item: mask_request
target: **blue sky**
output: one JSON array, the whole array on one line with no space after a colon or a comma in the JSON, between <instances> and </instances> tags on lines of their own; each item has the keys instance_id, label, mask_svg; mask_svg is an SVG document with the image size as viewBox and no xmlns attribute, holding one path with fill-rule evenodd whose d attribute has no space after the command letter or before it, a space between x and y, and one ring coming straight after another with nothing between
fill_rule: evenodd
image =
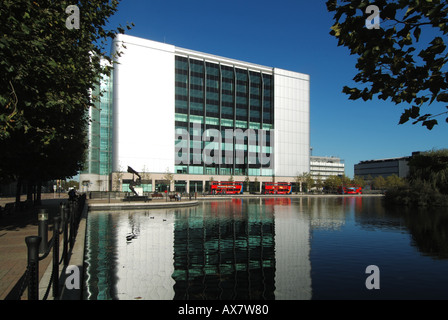
<instances>
[{"instance_id":1,"label":"blue sky","mask_svg":"<svg viewBox=\"0 0 448 320\"><path fill-rule=\"evenodd\" d=\"M430 131L420 125L398 124L401 113L409 105L397 105L377 99L368 102L348 100L348 96L341 92L344 85L354 85L352 80L356 73L356 56L350 56L347 48L337 46L337 40L328 34L333 23L332 15L327 12L324 0L311 1L299 0L222 0L122 0L117 13L110 20L110 26L126 25L130 21L136 25L127 34L167 43L177 46L231 58L308 74L310 75L311 145L315 156L338 156L345 161L346 175L353 177L354 165L363 160L408 156L413 152L448 147L448 127L443 118L439 119L440 124Z\"/></svg>"}]
</instances>

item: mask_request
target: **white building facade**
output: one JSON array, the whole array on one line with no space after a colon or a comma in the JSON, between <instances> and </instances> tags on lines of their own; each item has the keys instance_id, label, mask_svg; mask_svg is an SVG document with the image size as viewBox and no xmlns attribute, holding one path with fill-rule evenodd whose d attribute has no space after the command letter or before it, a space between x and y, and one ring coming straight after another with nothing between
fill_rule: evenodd
<instances>
[{"instance_id":1,"label":"white building facade","mask_svg":"<svg viewBox=\"0 0 448 320\"><path fill-rule=\"evenodd\" d=\"M156 180L168 172L174 174L171 191L175 189L176 181L181 181L188 192L190 181L196 181L204 187L205 180L226 181L232 177L236 181L243 181L247 176L260 182L271 180L293 182L296 175L310 171L310 80L309 75L221 57L127 35L117 35L113 44L113 52L122 51L114 67L112 79L113 100L111 110L111 167L109 189L114 189L113 173L123 172L117 180L120 191L124 191L123 180L132 178L127 172L128 165L138 172L147 172L151 174L146 191L156 191ZM240 132L243 139L238 139ZM90 190L95 190L94 184Z\"/></svg>"},{"instance_id":2,"label":"white building facade","mask_svg":"<svg viewBox=\"0 0 448 320\"><path fill-rule=\"evenodd\" d=\"M331 176L340 176L345 175L345 163L340 158L334 157L314 156L310 156L310 170L311 176L315 179L320 178L321 180L325 180Z\"/></svg>"}]
</instances>

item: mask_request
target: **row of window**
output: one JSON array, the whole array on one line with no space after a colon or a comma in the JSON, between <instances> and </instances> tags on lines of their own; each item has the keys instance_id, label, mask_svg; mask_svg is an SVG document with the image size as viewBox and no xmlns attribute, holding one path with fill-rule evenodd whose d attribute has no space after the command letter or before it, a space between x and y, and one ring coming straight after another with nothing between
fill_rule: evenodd
<instances>
[{"instance_id":1,"label":"row of window","mask_svg":"<svg viewBox=\"0 0 448 320\"><path fill-rule=\"evenodd\" d=\"M204 115L214 117L228 119L247 120L254 122L273 124L273 110L272 98L273 94L272 75L265 74L216 64L177 56L176 61L176 113L196 115Z\"/></svg>"},{"instance_id":2,"label":"row of window","mask_svg":"<svg viewBox=\"0 0 448 320\"><path fill-rule=\"evenodd\" d=\"M179 174L192 174L223 175L234 175L243 176L247 175L252 176L273 176L273 170L265 168L262 169L258 168L237 168L223 167L219 168L215 167L193 166L175 166L175 172Z\"/></svg>"}]
</instances>

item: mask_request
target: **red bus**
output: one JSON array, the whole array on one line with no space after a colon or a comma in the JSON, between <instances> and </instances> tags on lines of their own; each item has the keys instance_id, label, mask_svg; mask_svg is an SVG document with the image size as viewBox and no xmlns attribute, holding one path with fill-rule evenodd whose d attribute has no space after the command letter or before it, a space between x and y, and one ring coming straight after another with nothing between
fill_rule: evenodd
<instances>
[{"instance_id":1,"label":"red bus","mask_svg":"<svg viewBox=\"0 0 448 320\"><path fill-rule=\"evenodd\" d=\"M243 192L243 183L241 182L228 182L230 181L224 182L213 182L215 181L211 182L211 190L212 194L242 194Z\"/></svg>"},{"instance_id":2,"label":"red bus","mask_svg":"<svg viewBox=\"0 0 448 320\"><path fill-rule=\"evenodd\" d=\"M274 182L264 182L262 188L262 193L265 194L291 194L292 192L292 187L291 183L281 182L276 183Z\"/></svg>"},{"instance_id":3,"label":"red bus","mask_svg":"<svg viewBox=\"0 0 448 320\"><path fill-rule=\"evenodd\" d=\"M362 194L362 187L356 186L340 186L338 189L338 193L341 194Z\"/></svg>"}]
</instances>

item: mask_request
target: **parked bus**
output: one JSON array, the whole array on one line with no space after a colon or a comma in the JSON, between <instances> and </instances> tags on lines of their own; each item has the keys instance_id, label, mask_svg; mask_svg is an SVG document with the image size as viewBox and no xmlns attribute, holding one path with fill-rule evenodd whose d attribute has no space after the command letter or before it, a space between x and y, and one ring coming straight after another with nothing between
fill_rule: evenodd
<instances>
[{"instance_id":1,"label":"parked bus","mask_svg":"<svg viewBox=\"0 0 448 320\"><path fill-rule=\"evenodd\" d=\"M264 182L262 186L262 193L265 194L291 194L292 192L292 185L291 183L281 182L276 183L274 182Z\"/></svg>"},{"instance_id":2,"label":"parked bus","mask_svg":"<svg viewBox=\"0 0 448 320\"><path fill-rule=\"evenodd\" d=\"M362 187L356 186L340 186L338 189L338 193L341 194L362 194Z\"/></svg>"},{"instance_id":3,"label":"parked bus","mask_svg":"<svg viewBox=\"0 0 448 320\"><path fill-rule=\"evenodd\" d=\"M243 192L243 182L228 182L230 181L224 182L217 182L213 181L212 183L211 181L211 190L212 194L242 194Z\"/></svg>"}]
</instances>

